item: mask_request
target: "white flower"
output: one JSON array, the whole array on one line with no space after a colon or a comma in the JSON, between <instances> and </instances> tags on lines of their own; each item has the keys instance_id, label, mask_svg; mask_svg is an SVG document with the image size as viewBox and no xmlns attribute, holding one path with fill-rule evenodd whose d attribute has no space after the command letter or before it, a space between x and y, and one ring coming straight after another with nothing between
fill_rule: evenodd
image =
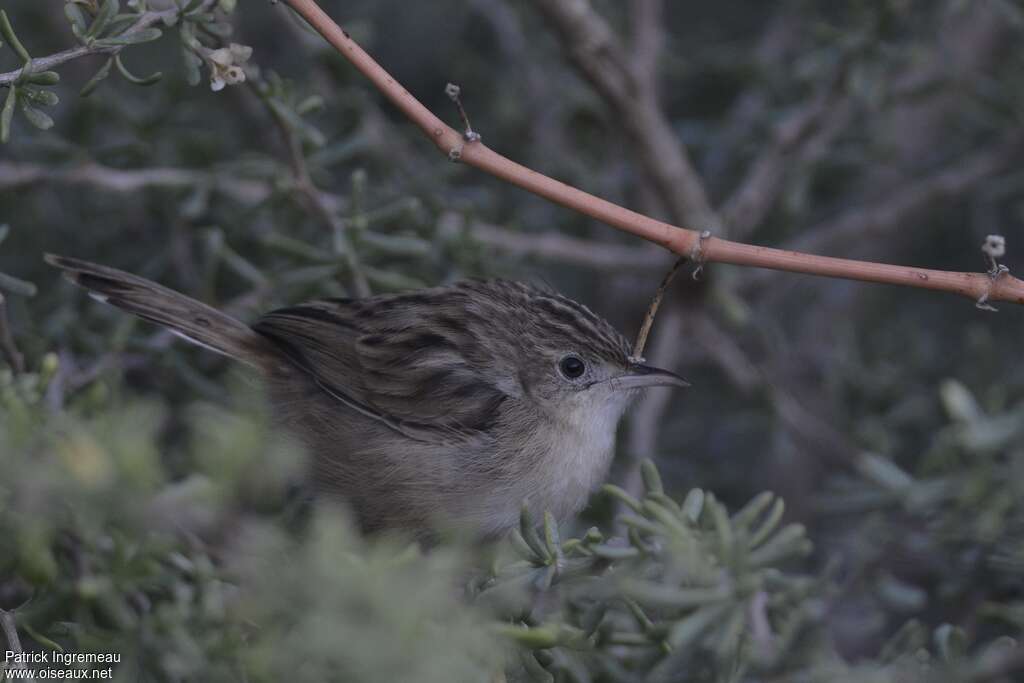
<instances>
[{"instance_id":1,"label":"white flower","mask_svg":"<svg viewBox=\"0 0 1024 683\"><path fill-rule=\"evenodd\" d=\"M993 259L997 259L1003 257L1006 251L1006 242L1004 237L1000 235L988 235L981 248L984 253Z\"/></svg>"},{"instance_id":2,"label":"white flower","mask_svg":"<svg viewBox=\"0 0 1024 683\"><path fill-rule=\"evenodd\" d=\"M251 57L252 47L231 42L229 46L210 51L207 55L207 59L210 70L210 86L213 91L220 91L227 85L231 85L245 81L245 72L243 68L246 61Z\"/></svg>"}]
</instances>

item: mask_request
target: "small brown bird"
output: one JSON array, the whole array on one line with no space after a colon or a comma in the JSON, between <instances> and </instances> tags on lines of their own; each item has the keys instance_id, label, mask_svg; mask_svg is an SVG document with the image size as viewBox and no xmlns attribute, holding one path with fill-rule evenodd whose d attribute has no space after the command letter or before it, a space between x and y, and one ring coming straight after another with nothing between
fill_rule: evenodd
<instances>
[{"instance_id":1,"label":"small brown bird","mask_svg":"<svg viewBox=\"0 0 1024 683\"><path fill-rule=\"evenodd\" d=\"M251 326L202 303L150 281L119 270L71 258L49 255L45 259L98 299L163 326L186 340L254 366L266 378L275 419L303 442L313 455L313 480L318 490L342 496L352 507L365 531L398 527L423 534L436 523L461 525L488 536L500 534L515 524L524 501L537 515L549 510L561 520L578 512L609 469L618 421L638 389L663 385L687 386L678 375L635 362L624 337L589 309L563 296L522 283L502 280L470 281L418 291L356 299L322 299L269 312Z\"/></svg>"}]
</instances>

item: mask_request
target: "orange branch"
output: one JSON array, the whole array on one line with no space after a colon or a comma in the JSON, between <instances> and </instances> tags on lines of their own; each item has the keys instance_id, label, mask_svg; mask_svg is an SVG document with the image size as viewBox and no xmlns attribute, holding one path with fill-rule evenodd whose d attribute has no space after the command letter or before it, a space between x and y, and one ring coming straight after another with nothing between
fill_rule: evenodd
<instances>
[{"instance_id":1,"label":"orange branch","mask_svg":"<svg viewBox=\"0 0 1024 683\"><path fill-rule=\"evenodd\" d=\"M701 261L727 263L824 276L953 292L975 300L1002 301L1024 304L1024 282L1006 273L994 279L989 274L933 270L821 256L752 245L711 237L701 240L701 233L653 219L587 193L523 166L495 152L479 141L466 141L460 133L444 123L391 76L312 0L284 0L369 80L445 154L531 192L617 228L655 243L677 254L687 256L697 254Z\"/></svg>"}]
</instances>

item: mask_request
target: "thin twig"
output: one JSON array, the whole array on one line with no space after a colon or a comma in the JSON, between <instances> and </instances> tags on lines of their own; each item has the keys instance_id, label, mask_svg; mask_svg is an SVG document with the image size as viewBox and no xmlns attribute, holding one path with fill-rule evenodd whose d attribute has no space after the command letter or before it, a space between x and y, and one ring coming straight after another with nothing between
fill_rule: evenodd
<instances>
[{"instance_id":1,"label":"thin twig","mask_svg":"<svg viewBox=\"0 0 1024 683\"><path fill-rule=\"evenodd\" d=\"M283 136L288 149L290 162L297 188L309 207L315 213L331 228L336 246L345 262L356 295L360 297L369 297L372 292L366 276L348 236L348 227L345 222L335 211L326 197L313 182L306 163L301 141L294 131L273 107L269 105L268 110Z\"/></svg>"},{"instance_id":2,"label":"thin twig","mask_svg":"<svg viewBox=\"0 0 1024 683\"><path fill-rule=\"evenodd\" d=\"M23 651L18 634L16 622L13 614L0 608L0 628L4 632L10 651L17 655L21 654ZM24 670L27 668L25 664L16 658L12 665L19 670Z\"/></svg>"},{"instance_id":3,"label":"thin twig","mask_svg":"<svg viewBox=\"0 0 1024 683\"><path fill-rule=\"evenodd\" d=\"M10 329L5 296L0 292L0 350L15 376L25 371L23 357L16 346Z\"/></svg>"},{"instance_id":4,"label":"thin twig","mask_svg":"<svg viewBox=\"0 0 1024 683\"><path fill-rule=\"evenodd\" d=\"M470 142L479 141L481 138L480 134L473 130L464 107L461 100L461 87L452 83L447 83L445 90L446 94L455 104L464 129L463 136L466 141Z\"/></svg>"},{"instance_id":5,"label":"thin twig","mask_svg":"<svg viewBox=\"0 0 1024 683\"><path fill-rule=\"evenodd\" d=\"M647 310L633 346L632 357L633 362L643 362L643 353L649 333L662 300L677 271L689 258L680 256L674 263L663 278Z\"/></svg>"},{"instance_id":6,"label":"thin twig","mask_svg":"<svg viewBox=\"0 0 1024 683\"><path fill-rule=\"evenodd\" d=\"M994 286L986 273L949 272L826 257L740 243L713 237L703 242L705 261L727 263L863 281L916 287L957 293L975 301L991 287L990 300L1024 304L1024 282L1012 276L1002 277ZM700 233L653 219L587 193L525 167L493 151L482 142L464 147L461 158L463 162L561 205L658 244L679 255L688 255L700 238ZM464 146L461 134L445 124L393 78L312 0L285 0L407 117L421 129L445 155Z\"/></svg>"},{"instance_id":7,"label":"thin twig","mask_svg":"<svg viewBox=\"0 0 1024 683\"><path fill-rule=\"evenodd\" d=\"M92 55L109 55L118 53L128 45L103 45L91 44L68 49L45 57L35 58L30 61L29 72L34 73L50 70L69 61ZM127 38L161 21L177 17L181 10L176 6L171 9L145 12L141 14L134 24L117 37L121 38ZM4 86L18 80L22 75L24 67L0 74L0 86ZM203 7L207 7L213 4L213 0L207 0Z\"/></svg>"}]
</instances>

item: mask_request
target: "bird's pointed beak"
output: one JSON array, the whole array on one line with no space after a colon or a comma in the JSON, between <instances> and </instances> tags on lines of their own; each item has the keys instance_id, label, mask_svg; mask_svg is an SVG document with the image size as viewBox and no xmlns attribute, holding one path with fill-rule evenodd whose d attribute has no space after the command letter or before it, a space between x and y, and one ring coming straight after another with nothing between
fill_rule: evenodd
<instances>
[{"instance_id":1,"label":"bird's pointed beak","mask_svg":"<svg viewBox=\"0 0 1024 683\"><path fill-rule=\"evenodd\" d=\"M632 364L625 374L615 378L614 382L616 387L622 389L635 389L658 386L665 386L686 387L691 386L688 382L673 372L641 364Z\"/></svg>"}]
</instances>

